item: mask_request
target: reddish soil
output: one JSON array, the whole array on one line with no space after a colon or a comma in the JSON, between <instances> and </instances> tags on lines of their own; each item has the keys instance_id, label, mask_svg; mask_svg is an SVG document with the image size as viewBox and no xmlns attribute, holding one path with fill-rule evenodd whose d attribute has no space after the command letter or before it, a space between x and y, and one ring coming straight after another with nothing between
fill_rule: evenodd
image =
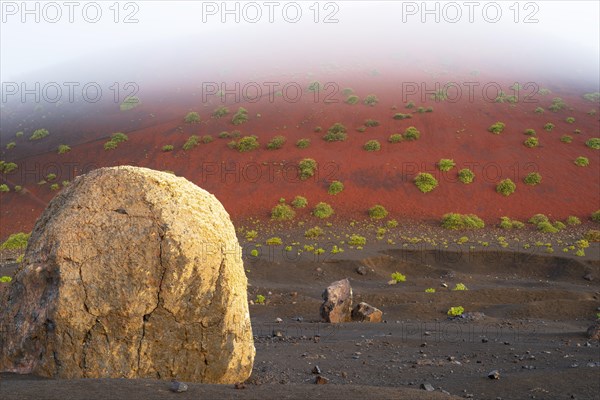
<instances>
[{"instance_id":1,"label":"reddish soil","mask_svg":"<svg viewBox=\"0 0 600 400\"><path fill-rule=\"evenodd\" d=\"M600 205L600 152L584 146L587 139L600 136L598 116L586 114L599 106L582 98L582 94L594 90L576 85L537 82L540 88L547 86L553 93L533 96L536 103L524 103L528 88L521 92L521 102L513 106L484 99L480 87L494 81L509 95L511 83L533 81L530 76L516 72L507 80L504 74L489 72L471 76L471 70L440 66L436 72L418 71L407 75L405 61L391 60L385 70L365 67L344 68L325 66L294 73L262 73L237 80L223 73L213 81L242 82L299 82L304 90L300 102L290 103L275 95L272 101L266 95L257 102L226 103L232 113L241 105L249 111L249 122L238 126L231 124L231 114L221 119L210 118L212 111L222 103L214 95L203 104L201 88L186 89L164 82L141 95L142 106L122 113L115 103L107 100L96 104L81 103L44 106L35 112L31 104L10 104L3 108L2 160L17 162L19 170L0 178L10 186L23 185L26 193L2 193L0 239L16 231L29 231L40 212L55 193L46 185L36 185L49 172L57 173L57 183L98 167L127 164L174 171L216 195L235 221L250 217L268 218L271 209L281 197L291 200L295 195L305 195L312 205L324 200L333 206L337 216L346 219L361 219L373 204L383 204L395 219L438 220L446 212L474 213L494 225L500 216L525 219L536 213L544 213L557 220L573 214L585 220ZM463 97L456 101L435 102L420 92L403 99L402 83L424 82L428 90L451 81L480 83L471 101L463 84ZM258 136L262 148L241 154L227 147L228 139L217 139L219 132L236 130ZM338 92L332 98L339 103L328 103L305 89L311 80L336 83ZM351 87L361 99L374 93L380 100L375 107L345 104L340 90ZM417 172L433 173L439 181L439 187L427 194L420 193L412 181ZM298 162L307 156L319 162L318 175L306 181L299 181L296 176ZM321 139L327 128L337 121L348 128L348 141L328 143ZM422 134L418 141L393 144L386 142L390 134L404 131L409 126L416 126ZM191 134L214 136L214 142L185 151L180 148ZM125 132L130 140L111 151L103 151L103 144L112 132ZM517 183L517 192L506 198L495 192L495 184L507 177ZM554 97L561 97L569 109L540 115L533 112L538 105L547 108ZM465 185L456 180L457 170L470 166L477 175L473 184ZM535 129L540 142L539 148L527 148L521 143L528 137L522 132L529 128ZM452 158L458 166L447 173L439 172L434 165L440 158ZM266 150L266 143L276 135L284 135L288 141L281 150ZM344 183L345 191L336 196L327 195L327 183L336 179ZM542 176L542 183L534 187L522 183L523 176L537 170ZM183 124L183 116L192 109L200 112L203 122L193 125ZM28 141L28 136L39 127L47 128L51 135L37 142ZM378 139L383 146L380 152L367 152L361 147L369 139ZM355 130L367 119L377 119L381 125L361 133ZM420 114L404 107L409 100L416 106L433 107L434 112ZM498 120L507 124L501 135L490 134L486 129ZM307 149L296 149L295 144L299 138L310 138L313 144ZM589 157L590 167L577 167L572 161L579 156ZM61 156L55 152L60 143L70 144L72 151ZM391 117L397 112L414 114L411 119L399 121ZM567 145L559 140L563 134L572 134L573 142ZM160 151L164 144L174 144L175 150L167 153ZM5 143L14 140L18 144L13 150L4 150ZM557 125L551 133L542 128L547 121ZM14 132L24 130L25 136L15 140ZM309 219L310 208L298 214ZM574 125L564 121L569 115L575 118ZM324 132L313 132L318 125Z\"/></svg>"}]
</instances>

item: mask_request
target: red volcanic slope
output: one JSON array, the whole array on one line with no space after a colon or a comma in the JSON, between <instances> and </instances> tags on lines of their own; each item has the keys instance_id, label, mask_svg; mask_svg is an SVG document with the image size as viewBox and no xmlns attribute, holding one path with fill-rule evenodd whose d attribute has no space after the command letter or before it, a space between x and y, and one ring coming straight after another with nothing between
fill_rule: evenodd
<instances>
[{"instance_id":1,"label":"red volcanic slope","mask_svg":"<svg viewBox=\"0 0 600 400\"><path fill-rule=\"evenodd\" d=\"M534 95L535 102L524 102L525 89L518 104L498 103L482 98L481 85L497 81L508 95L514 79L499 80L481 74L475 77L467 70L415 73L411 76L395 69L374 71L359 69L343 71L326 67L311 75L304 73L266 75L246 81L300 82L304 90L300 100L294 103L278 96L240 103L226 102L232 113L221 119L210 118L212 111L221 104L220 98L213 96L203 103L200 89L172 89L145 93L140 107L122 113L115 104L77 104L39 111L4 109L3 144L14 139L8 129L25 130L25 137L17 140L17 148L3 151L2 160L18 162L20 170L2 177L10 186L23 185L27 193L1 193L0 237L19 231L28 231L54 193L47 185L36 184L49 172L56 172L60 182L93 168L126 164L173 171L215 194L234 219L256 216L268 218L270 210L282 196L289 201L296 195L306 196L312 206L320 201L330 202L339 218L363 218L368 208L376 204L383 204L394 218L437 220L446 212L474 213L493 224L502 216L525 219L538 212L558 219L571 215L586 217L600 206L600 152L584 146L587 139L600 136L598 116L586 114L599 106L582 98L585 89L547 83L540 86L552 89L551 95ZM420 93L403 98L403 82L426 82L430 90L436 82L480 82L472 100L463 90L463 97L454 101L437 102ZM258 135L261 145L259 150L243 153L228 148L229 139L218 139L219 132L236 130L245 135ZM306 156L319 162L318 175L306 181L297 180L296 164ZM418 172L431 172L439 181L439 186L430 193L422 194L411 181ZM348 105L339 91L350 86L361 99L374 93L380 100L376 106ZM335 90L328 88L318 100L305 87L314 79L338 84L339 90L327 102L323 97ZM321 139L327 128L338 121L348 128L348 141L328 143ZM421 137L418 141L389 144L386 139L393 133L402 133L409 125L420 129ZM181 147L191 134L214 136L214 142L184 152ZM112 132L126 132L130 140L111 151L103 151L103 144ZM517 185L517 191L507 198L495 192L495 186L503 178L511 178ZM537 106L548 107L554 97L561 97L569 107L559 112L533 113ZM457 170L470 166L477 175L473 184L465 185L456 180ZM231 115L239 105L248 109L249 122L238 126L231 124ZM540 142L539 148L527 148L522 143L528 137L522 132L529 128L535 129ZM284 135L288 141L281 150L265 150L266 142L276 135ZM441 173L434 166L441 158L452 158L458 166L447 173ZM544 178L539 186L527 186L521 180L531 171L538 171ZM28 142L27 137L38 127L49 128L51 135L37 142ZM342 180L346 189L335 197L327 194L328 182ZM189 111L198 111L202 118L201 124L183 124L183 117ZM381 152L367 152L361 147L370 138L381 141ZM421 114L404 107L410 99L416 106L433 107L434 112ZM355 130L367 119L377 119L381 124L362 133ZM488 127L498 121L504 122L507 128L498 136L487 131ZM295 142L301 138L310 138L313 144L307 149L296 149ZM572 161L579 156L589 157L590 167L577 167ZM72 145L72 151L62 155L56 154L56 146L61 143ZM412 119L398 121L391 118L396 112L413 114ZM562 143L559 139L564 133L573 136L572 144ZM175 145L175 151L165 153L160 150L166 144ZM548 121L556 125L551 133L542 128ZM571 115L576 123L570 124L564 120ZM300 212L300 216L310 216L308 209ZM323 127L323 132L314 132L317 126Z\"/></svg>"}]
</instances>

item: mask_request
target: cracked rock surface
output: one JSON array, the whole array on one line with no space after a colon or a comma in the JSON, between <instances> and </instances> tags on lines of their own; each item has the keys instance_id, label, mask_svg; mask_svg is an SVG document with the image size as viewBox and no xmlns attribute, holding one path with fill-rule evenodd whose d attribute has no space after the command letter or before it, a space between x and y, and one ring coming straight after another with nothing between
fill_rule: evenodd
<instances>
[{"instance_id":1,"label":"cracked rock surface","mask_svg":"<svg viewBox=\"0 0 600 400\"><path fill-rule=\"evenodd\" d=\"M53 199L36 223L23 262L11 286L6 306L0 309L0 370L59 378L154 378L209 383L233 383L245 381L251 373L255 353L247 301L247 279L244 272L240 249L230 217L216 198L185 179L170 174L137 167L114 167L98 169L78 178Z\"/></svg>"}]
</instances>

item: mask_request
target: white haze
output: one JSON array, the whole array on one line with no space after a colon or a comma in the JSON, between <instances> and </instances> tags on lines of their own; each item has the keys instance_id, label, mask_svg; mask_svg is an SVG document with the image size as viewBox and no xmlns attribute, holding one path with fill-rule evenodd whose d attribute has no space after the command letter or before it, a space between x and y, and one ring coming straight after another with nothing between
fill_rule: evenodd
<instances>
[{"instance_id":1,"label":"white haze","mask_svg":"<svg viewBox=\"0 0 600 400\"><path fill-rule=\"evenodd\" d=\"M35 22L30 15L27 23L22 23L19 17L4 13L8 3L23 3L2 1L3 17L0 34L0 80L4 82L45 77L46 71L59 69L69 75L71 65L77 65L76 74L84 68L89 75L97 73L105 77L118 74L122 67L149 68L153 62L176 66L193 60L197 62L217 56L240 54L234 67L241 68L247 58L261 57L266 64L285 59L301 62L307 48L314 49L314 54L325 54L330 57L354 55L362 59L404 48L418 48L422 54L446 53L450 62L460 63L466 55L483 58L509 66L531 66L567 76L575 73L597 86L600 54L599 1L556 1L518 2L521 23L513 23L514 13L509 7L517 2L497 2L504 13L499 23L489 23L483 19L481 8L491 2L481 1L475 10L473 23L469 22L465 13L459 23L434 22L432 14L424 24L420 19L421 13L410 16L403 22L403 8L409 3L421 7L425 2L379 1L350 1L320 2L321 18L334 7L325 3L334 3L340 10L334 15L340 22L328 24L313 22L309 7L313 2L299 2L304 13L300 22L293 24L285 22L279 9L288 2L282 1L276 10L274 23L269 23L265 14L259 23L233 22L222 23L217 16L209 16L207 22L202 21L202 1L135 1L138 23L113 23L113 14L107 7L115 2L100 2L104 14L99 23L86 23L76 9L74 23L69 23L65 14L59 23ZM534 15L538 23L522 23L525 16L536 8L540 10ZM120 1L120 20L134 8ZM178 45L182 46L174 60L162 60L162 55L173 57L172 51ZM431 10L437 3L440 10L450 2L431 2L425 4ZM463 13L469 11L464 2L457 1ZM269 10L259 1L263 13ZM241 7L248 2L227 2L239 3ZM46 2L38 2L42 8Z\"/></svg>"}]
</instances>

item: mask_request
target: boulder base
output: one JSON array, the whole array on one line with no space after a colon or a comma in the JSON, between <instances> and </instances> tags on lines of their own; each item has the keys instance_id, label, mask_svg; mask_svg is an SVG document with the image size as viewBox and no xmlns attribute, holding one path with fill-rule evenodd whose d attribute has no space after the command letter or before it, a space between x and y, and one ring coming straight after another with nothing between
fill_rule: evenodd
<instances>
[{"instance_id":1,"label":"boulder base","mask_svg":"<svg viewBox=\"0 0 600 400\"><path fill-rule=\"evenodd\" d=\"M59 378L140 378L175 379L189 382L232 383L244 381L251 373L255 353L247 302L247 279L244 272L240 248L229 215L215 197L185 179L166 173L135 167L100 168L76 179L53 199L36 223L22 265L10 287L7 302L0 312L0 370Z\"/></svg>"}]
</instances>

